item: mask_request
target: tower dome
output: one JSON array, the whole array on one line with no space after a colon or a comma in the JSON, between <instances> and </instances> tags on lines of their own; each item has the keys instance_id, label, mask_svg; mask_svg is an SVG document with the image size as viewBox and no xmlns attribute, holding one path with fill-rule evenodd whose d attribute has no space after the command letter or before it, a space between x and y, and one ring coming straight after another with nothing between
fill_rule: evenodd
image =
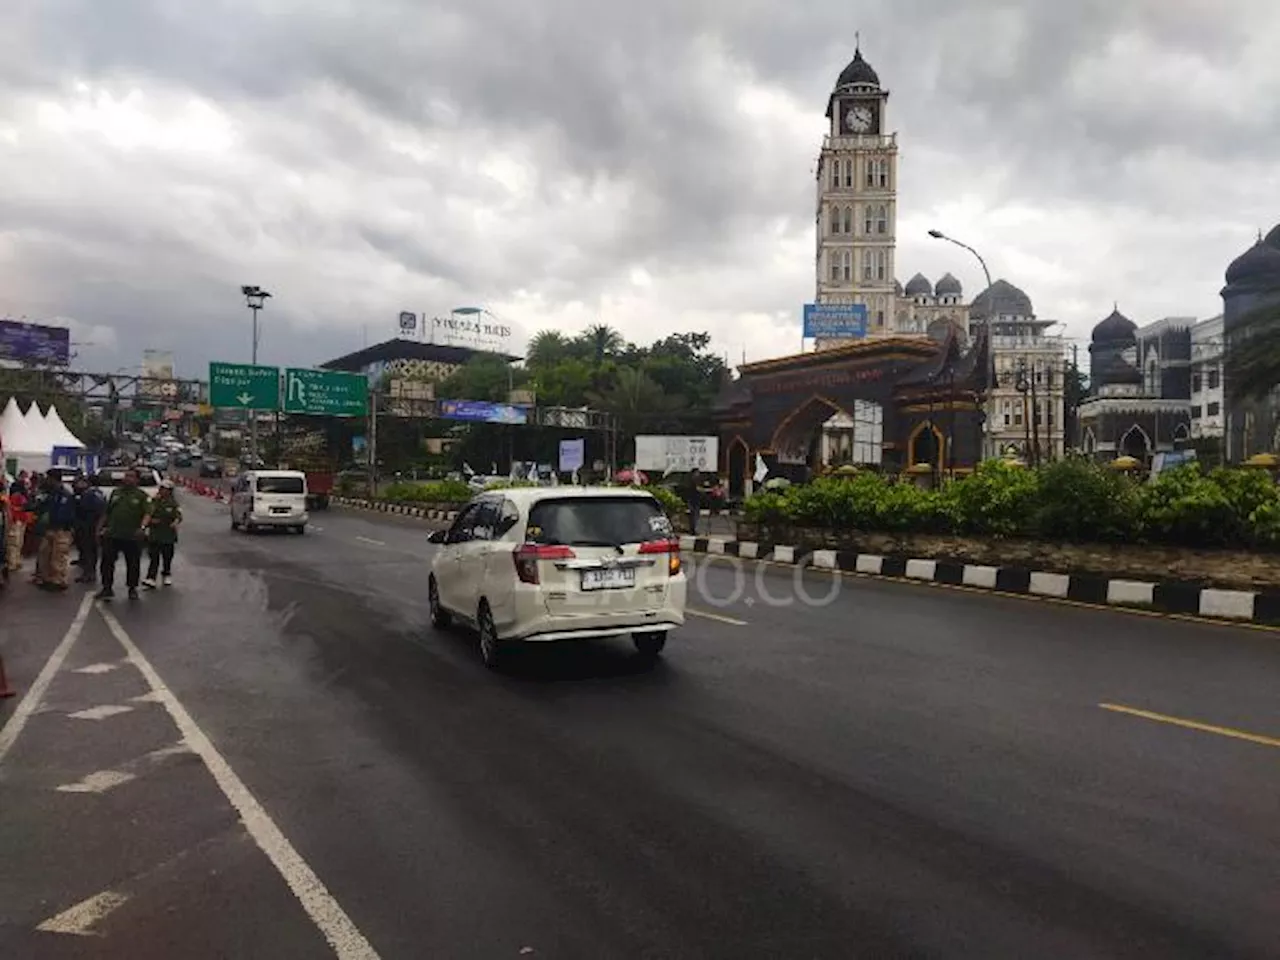
<instances>
[{"instance_id":1,"label":"tower dome","mask_svg":"<svg viewBox=\"0 0 1280 960\"><path fill-rule=\"evenodd\" d=\"M1118 311L1118 307L1092 329L1091 339L1093 343L1113 344L1130 343L1136 342L1137 325Z\"/></svg>"},{"instance_id":2,"label":"tower dome","mask_svg":"<svg viewBox=\"0 0 1280 960\"><path fill-rule=\"evenodd\" d=\"M920 273L916 273L907 283L905 289L905 294L910 297L923 296L933 296L933 286L929 280Z\"/></svg>"},{"instance_id":3,"label":"tower dome","mask_svg":"<svg viewBox=\"0 0 1280 960\"><path fill-rule=\"evenodd\" d=\"M861 54L860 48L857 48L853 58L840 74L836 84L837 89L857 85L863 85L876 88L880 88L880 80L877 73L866 61Z\"/></svg>"},{"instance_id":4,"label":"tower dome","mask_svg":"<svg viewBox=\"0 0 1280 960\"><path fill-rule=\"evenodd\" d=\"M1280 227L1276 227L1266 240L1261 238L1228 266L1225 277L1227 284L1232 285L1267 278L1280 278L1280 247L1271 245L1268 241L1274 236L1280 243Z\"/></svg>"},{"instance_id":5,"label":"tower dome","mask_svg":"<svg viewBox=\"0 0 1280 960\"><path fill-rule=\"evenodd\" d=\"M1003 279L998 279L988 288L975 297L970 309L971 319L983 318L992 314L1034 317L1034 311L1032 302L1026 293L1014 285Z\"/></svg>"},{"instance_id":6,"label":"tower dome","mask_svg":"<svg viewBox=\"0 0 1280 960\"><path fill-rule=\"evenodd\" d=\"M1263 241L1266 245L1280 250L1280 224L1276 224L1267 234Z\"/></svg>"},{"instance_id":7,"label":"tower dome","mask_svg":"<svg viewBox=\"0 0 1280 960\"><path fill-rule=\"evenodd\" d=\"M962 283L948 271L935 285L935 291L938 296L961 296L963 292Z\"/></svg>"}]
</instances>

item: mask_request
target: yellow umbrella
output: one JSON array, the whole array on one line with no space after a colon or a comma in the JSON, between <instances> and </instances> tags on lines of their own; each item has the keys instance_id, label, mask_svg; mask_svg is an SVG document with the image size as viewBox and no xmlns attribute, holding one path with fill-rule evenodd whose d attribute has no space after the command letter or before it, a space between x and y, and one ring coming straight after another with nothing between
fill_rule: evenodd
<instances>
[{"instance_id":1,"label":"yellow umbrella","mask_svg":"<svg viewBox=\"0 0 1280 960\"><path fill-rule=\"evenodd\" d=\"M1117 458L1110 463L1111 468L1119 470L1132 470L1141 466L1140 461L1132 456L1125 455Z\"/></svg>"},{"instance_id":2,"label":"yellow umbrella","mask_svg":"<svg viewBox=\"0 0 1280 960\"><path fill-rule=\"evenodd\" d=\"M1245 461L1244 466L1269 469L1275 469L1280 463L1280 459L1275 454L1269 453L1260 453L1252 456Z\"/></svg>"}]
</instances>

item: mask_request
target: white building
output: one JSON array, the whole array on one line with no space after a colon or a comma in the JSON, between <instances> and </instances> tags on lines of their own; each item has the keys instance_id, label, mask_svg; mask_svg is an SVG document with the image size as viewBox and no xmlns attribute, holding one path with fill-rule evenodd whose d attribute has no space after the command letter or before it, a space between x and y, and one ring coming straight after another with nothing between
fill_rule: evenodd
<instances>
[{"instance_id":1,"label":"white building","mask_svg":"<svg viewBox=\"0 0 1280 960\"><path fill-rule=\"evenodd\" d=\"M1191 328L1191 369L1190 394L1191 435L1192 439L1224 437L1225 431L1225 417L1223 387L1224 317L1220 314L1215 317L1197 322Z\"/></svg>"}]
</instances>

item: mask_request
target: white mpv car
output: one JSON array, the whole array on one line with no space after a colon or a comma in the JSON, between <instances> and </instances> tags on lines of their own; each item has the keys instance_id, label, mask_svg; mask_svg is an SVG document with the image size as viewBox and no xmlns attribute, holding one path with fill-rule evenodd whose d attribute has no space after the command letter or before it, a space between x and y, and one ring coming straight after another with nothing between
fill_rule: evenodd
<instances>
[{"instance_id":1,"label":"white mpv car","mask_svg":"<svg viewBox=\"0 0 1280 960\"><path fill-rule=\"evenodd\" d=\"M482 659L490 668L498 665L505 648L513 642L570 640L632 634L636 648L643 656L656 657L664 648L667 631L683 624L687 589L676 535L658 502L647 492L622 488L551 487L498 490L478 496L461 510L449 530L432 533L430 541L441 546L432 564L428 588L433 626L444 629L456 618L476 627Z\"/></svg>"}]
</instances>

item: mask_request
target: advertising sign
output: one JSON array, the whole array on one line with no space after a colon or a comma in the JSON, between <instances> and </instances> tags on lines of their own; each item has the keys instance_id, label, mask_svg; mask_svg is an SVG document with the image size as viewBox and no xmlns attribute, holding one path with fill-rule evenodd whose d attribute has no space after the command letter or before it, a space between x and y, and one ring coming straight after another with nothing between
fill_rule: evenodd
<instances>
[{"instance_id":1,"label":"advertising sign","mask_svg":"<svg viewBox=\"0 0 1280 960\"><path fill-rule=\"evenodd\" d=\"M57 327L11 320L0 320L0 359L13 361L44 364L65 365L69 362L70 350L70 329L63 327Z\"/></svg>"},{"instance_id":2,"label":"advertising sign","mask_svg":"<svg viewBox=\"0 0 1280 960\"><path fill-rule=\"evenodd\" d=\"M283 410L287 413L344 416L363 416L367 414L369 385L367 377L361 373L355 373L294 368L286 368Z\"/></svg>"},{"instance_id":3,"label":"advertising sign","mask_svg":"<svg viewBox=\"0 0 1280 960\"><path fill-rule=\"evenodd\" d=\"M143 353L142 374L143 379L138 385L138 391L142 396L156 398L172 398L176 396L177 386L174 382L174 361L172 352L148 349Z\"/></svg>"},{"instance_id":4,"label":"advertising sign","mask_svg":"<svg viewBox=\"0 0 1280 960\"><path fill-rule=\"evenodd\" d=\"M559 473L572 473L583 468L585 461L585 438L563 439L559 444Z\"/></svg>"},{"instance_id":5,"label":"advertising sign","mask_svg":"<svg viewBox=\"0 0 1280 960\"><path fill-rule=\"evenodd\" d=\"M431 342L438 345L458 346L485 351L509 353L514 333L510 326L497 321L485 314L478 308L459 308L446 317L436 317L431 320Z\"/></svg>"},{"instance_id":6,"label":"advertising sign","mask_svg":"<svg viewBox=\"0 0 1280 960\"><path fill-rule=\"evenodd\" d=\"M524 425L528 423L528 410L523 407L495 402L442 399L438 405L438 414L441 418L471 422L498 423Z\"/></svg>"},{"instance_id":7,"label":"advertising sign","mask_svg":"<svg viewBox=\"0 0 1280 960\"><path fill-rule=\"evenodd\" d=\"M210 405L216 408L229 408L273 411L279 409L279 367L211 362L209 375L210 389Z\"/></svg>"},{"instance_id":8,"label":"advertising sign","mask_svg":"<svg viewBox=\"0 0 1280 960\"><path fill-rule=\"evenodd\" d=\"M803 334L805 338L859 339L866 337L868 324L868 312L865 304L820 304L808 303L803 305Z\"/></svg>"},{"instance_id":9,"label":"advertising sign","mask_svg":"<svg viewBox=\"0 0 1280 960\"><path fill-rule=\"evenodd\" d=\"M399 314L399 327L401 335L412 335L416 333L417 329L417 315L412 312L404 311Z\"/></svg>"},{"instance_id":10,"label":"advertising sign","mask_svg":"<svg viewBox=\"0 0 1280 960\"><path fill-rule=\"evenodd\" d=\"M703 471L715 471L718 467L718 437L641 435L636 437L636 466L643 471L686 472L696 469Z\"/></svg>"}]
</instances>

